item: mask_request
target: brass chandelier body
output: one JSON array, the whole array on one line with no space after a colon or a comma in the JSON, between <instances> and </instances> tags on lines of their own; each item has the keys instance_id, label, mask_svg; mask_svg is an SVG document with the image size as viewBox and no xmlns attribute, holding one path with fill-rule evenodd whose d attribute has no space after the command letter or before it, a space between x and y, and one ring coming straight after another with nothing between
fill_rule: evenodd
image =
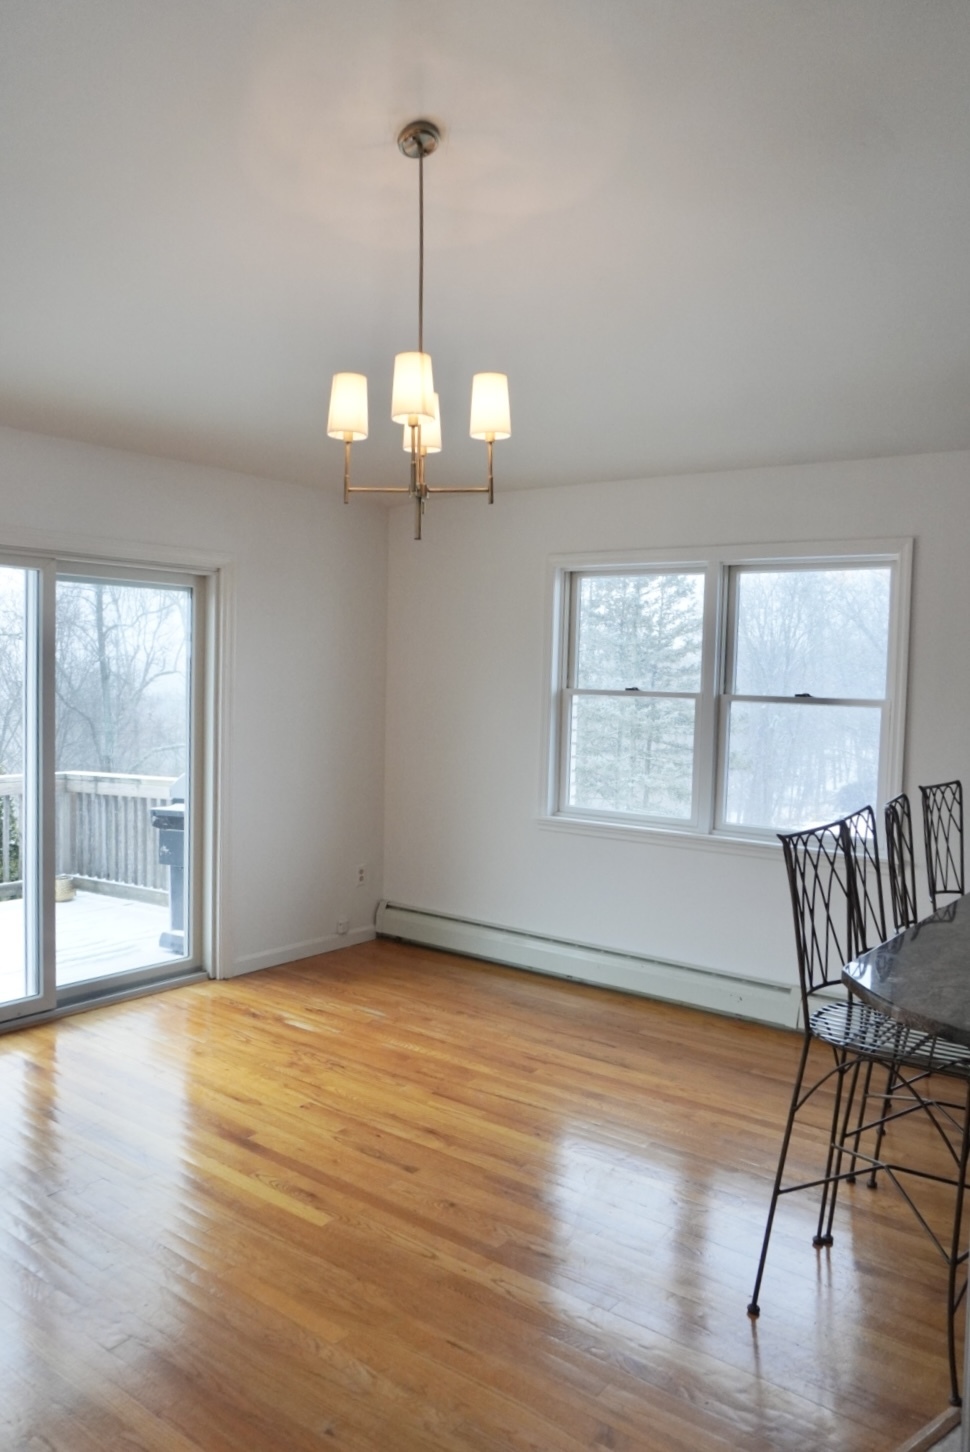
<instances>
[{"instance_id":1,"label":"brass chandelier body","mask_svg":"<svg viewBox=\"0 0 970 1452\"><path fill-rule=\"evenodd\" d=\"M487 477L484 485L463 487L428 485L425 474L427 454L441 452L441 431L438 395L434 390L431 357L424 350L424 159L436 150L442 135L435 123L418 119L403 128L396 139L403 155L418 162L419 241L418 330L418 351L396 355L393 380L391 420L403 426L403 448L410 456L410 476L407 485L377 486L350 484L351 447L354 442L366 439L368 431L367 380L361 373L338 373L333 376L327 435L344 443L344 502L354 493L403 494L414 500L415 539L421 539L423 512L431 494L485 494L490 504L494 501L493 442L511 436L507 375L498 373L478 373L473 377L470 435L487 443Z\"/></svg>"}]
</instances>

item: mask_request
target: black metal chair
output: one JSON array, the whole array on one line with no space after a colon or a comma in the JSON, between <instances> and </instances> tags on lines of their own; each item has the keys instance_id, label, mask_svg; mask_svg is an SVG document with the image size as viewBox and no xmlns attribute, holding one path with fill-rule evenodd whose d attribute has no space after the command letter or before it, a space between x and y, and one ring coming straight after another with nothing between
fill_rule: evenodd
<instances>
[{"instance_id":1,"label":"black metal chair","mask_svg":"<svg viewBox=\"0 0 970 1452\"><path fill-rule=\"evenodd\" d=\"M854 916L852 943L855 955L886 940L886 917L875 813L871 806L866 806L843 819L851 872L850 908Z\"/></svg>"},{"instance_id":2,"label":"black metal chair","mask_svg":"<svg viewBox=\"0 0 970 1452\"><path fill-rule=\"evenodd\" d=\"M883 1171L901 1193L947 1265L947 1339L952 1403L960 1404L954 1320L966 1292L966 1281L958 1287L959 1273L967 1261L962 1234L962 1214L970 1149L970 1050L905 1028L853 999L816 1006L821 990L842 983L842 965L885 937L884 910L874 812L869 807L849 817L803 832L781 835L793 909L802 1011L803 1042L781 1146L749 1312L752 1317L760 1315L759 1297L773 1221L780 1196L802 1189L822 1189L814 1246L831 1246L838 1187L856 1178L857 1161L869 1164L871 1184ZM824 1172L812 1180L784 1185L784 1173L796 1117L814 1095L831 1082L834 1086ZM953 1164L951 1173L943 1174L881 1157L885 1125L922 1111ZM941 1238L907 1187L911 1178L950 1185L955 1190L951 1229ZM806 1075L812 1043L824 1044L832 1053L831 1067L807 1084ZM960 1097L955 1103L937 1096L935 1074L960 1083ZM876 1065L887 1071L886 1089L870 1097L869 1078ZM850 1129L863 1066L865 1073L857 1121ZM865 1120L870 1098L881 1102L876 1118ZM863 1138L874 1136L873 1152L863 1150Z\"/></svg>"},{"instance_id":3,"label":"black metal chair","mask_svg":"<svg viewBox=\"0 0 970 1452\"><path fill-rule=\"evenodd\" d=\"M841 1169L848 1126L861 1065L877 1062L894 1074L906 1036L905 1030L853 999L818 1004L818 994L833 986L842 987L841 967L863 949L863 928L851 830L843 818L823 826L796 833L780 834L792 903L801 1001L803 1042L781 1146L755 1282L747 1313L756 1318L760 1313L758 1300L778 1198L793 1191L822 1188L819 1216L813 1243L817 1247L830 1245L837 1190L841 1179L854 1179L860 1136L858 1127L854 1132L849 1170ZM812 1180L784 1185L784 1171L796 1118L814 1094L834 1081L834 1094L824 1172ZM805 1084L812 1043L820 1043L831 1051L831 1065L817 1078ZM867 856L862 856L873 899L878 902L881 886L874 887Z\"/></svg>"},{"instance_id":4,"label":"black metal chair","mask_svg":"<svg viewBox=\"0 0 970 1452\"><path fill-rule=\"evenodd\" d=\"M854 915L852 936L854 956L885 941L887 937L885 907L875 813L870 805L843 819L851 874L850 912ZM896 1068L891 1063L887 1068L885 1089L881 1092L882 1112L877 1119L876 1140L867 1183L870 1189L876 1189L879 1156L886 1124L889 1117ZM869 1056L865 1069L855 1132L850 1136L848 1128L848 1106L840 1142L857 1147L865 1126L870 1097L872 1076L877 1059ZM854 1182L855 1156L854 1152L847 1181ZM905 1037L901 1035L898 1043L903 1044Z\"/></svg>"},{"instance_id":5,"label":"black metal chair","mask_svg":"<svg viewBox=\"0 0 970 1452\"><path fill-rule=\"evenodd\" d=\"M964 895L964 860L962 783L958 780L919 787L921 792L928 887L933 911L937 910L939 896Z\"/></svg>"},{"instance_id":6,"label":"black metal chair","mask_svg":"<svg viewBox=\"0 0 970 1452\"><path fill-rule=\"evenodd\" d=\"M915 863L913 845L911 808L908 796L904 792L886 803L884 810L886 850L893 918L897 933L918 922Z\"/></svg>"}]
</instances>

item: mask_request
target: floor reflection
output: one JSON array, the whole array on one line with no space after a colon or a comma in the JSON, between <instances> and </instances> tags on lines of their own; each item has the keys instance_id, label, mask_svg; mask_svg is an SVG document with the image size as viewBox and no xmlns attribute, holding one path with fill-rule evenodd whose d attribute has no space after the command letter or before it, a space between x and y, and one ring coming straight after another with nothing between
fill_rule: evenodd
<instances>
[{"instance_id":1,"label":"floor reflection","mask_svg":"<svg viewBox=\"0 0 970 1452\"><path fill-rule=\"evenodd\" d=\"M746 1316L797 1040L776 1034L754 1073L743 1027L491 970L427 964L386 943L232 982L201 985L0 1038L0 1177L0 1447L52 1446L75 1452L188 1445L212 1452L315 1452L320 1447L572 1452L608 1447L706 1452L873 1452L869 1423L893 1431L910 1409L913 1368L925 1402L945 1385L945 1350L930 1247L894 1196L857 1186L841 1197L832 1252L811 1248L817 1208L813 1194L789 1196L778 1210L757 1325ZM820 1146L813 1126L793 1157L811 1165Z\"/></svg>"},{"instance_id":2,"label":"floor reflection","mask_svg":"<svg viewBox=\"0 0 970 1452\"><path fill-rule=\"evenodd\" d=\"M771 1424L773 1395L763 1390L778 1383L802 1386L809 1400L836 1406L868 1383L875 1398L880 1394L872 1374L872 1341L887 1324L886 1267L879 1265L878 1226L872 1222L873 1209L912 1245L912 1275L933 1274L928 1248L906 1224L906 1212L888 1186L874 1194L861 1185L843 1188L833 1249L819 1252L812 1247L818 1204L812 1192L786 1197L779 1209L765 1283L762 1320L752 1323L745 1314L768 1203L769 1180L717 1162L717 1146L703 1156L666 1144L647 1121L639 1145L604 1122L569 1124L556 1143L548 1190L554 1246L546 1274L562 1315L595 1333L599 1356L672 1393L680 1383L678 1348L708 1370L711 1392L732 1408L736 1423L754 1432ZM865 1339L846 1332L848 1325L871 1327ZM801 1327L792 1344L791 1327Z\"/></svg>"},{"instance_id":3,"label":"floor reflection","mask_svg":"<svg viewBox=\"0 0 970 1452\"><path fill-rule=\"evenodd\" d=\"M58 1400L66 1416L75 1397L87 1394L109 1376L108 1366L166 1345L178 1332L183 1313L166 1268L167 1249L177 1238L185 1206L184 1140L186 1109L181 1045L159 1030L150 1012L132 1016L120 1036L110 1018L90 1015L5 1038L0 1046L0 1101L4 1106L0 1153L0 1236L0 1314L20 1332L6 1340L1 1364L6 1375L2 1427L26 1427Z\"/></svg>"}]
</instances>

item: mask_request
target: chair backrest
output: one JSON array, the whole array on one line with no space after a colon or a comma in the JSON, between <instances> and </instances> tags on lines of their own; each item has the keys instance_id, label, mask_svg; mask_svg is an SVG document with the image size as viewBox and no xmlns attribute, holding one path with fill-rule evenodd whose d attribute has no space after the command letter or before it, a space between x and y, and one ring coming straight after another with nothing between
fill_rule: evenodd
<instances>
[{"instance_id":1,"label":"chair backrest","mask_svg":"<svg viewBox=\"0 0 970 1452\"><path fill-rule=\"evenodd\" d=\"M850 956L854 956L885 941L887 936L883 889L875 814L872 806L867 806L843 819L846 836L846 846L852 870L850 882L851 915Z\"/></svg>"},{"instance_id":2,"label":"chair backrest","mask_svg":"<svg viewBox=\"0 0 970 1452\"><path fill-rule=\"evenodd\" d=\"M911 809L908 797L904 792L886 803L884 811L887 858L893 919L896 930L900 931L915 924L918 920L915 866L913 845Z\"/></svg>"},{"instance_id":3,"label":"chair backrest","mask_svg":"<svg viewBox=\"0 0 970 1452\"><path fill-rule=\"evenodd\" d=\"M843 964L854 956L853 946L857 933L853 868L850 862L849 835L844 820L840 820L819 827L794 833L780 834L792 903L800 985L803 1007L803 1026L807 1027L809 1019L808 997L828 984L840 983Z\"/></svg>"},{"instance_id":4,"label":"chair backrest","mask_svg":"<svg viewBox=\"0 0 970 1452\"><path fill-rule=\"evenodd\" d=\"M961 781L953 781L920 787L922 803L928 886L932 907L936 910L939 895L964 894L963 802Z\"/></svg>"}]
</instances>

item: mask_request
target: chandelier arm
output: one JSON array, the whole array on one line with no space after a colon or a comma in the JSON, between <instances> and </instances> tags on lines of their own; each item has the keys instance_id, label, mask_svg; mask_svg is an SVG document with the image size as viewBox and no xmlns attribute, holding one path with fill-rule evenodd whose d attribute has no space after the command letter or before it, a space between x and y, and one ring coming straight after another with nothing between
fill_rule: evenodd
<instances>
[{"instance_id":1,"label":"chandelier arm","mask_svg":"<svg viewBox=\"0 0 970 1452\"><path fill-rule=\"evenodd\" d=\"M411 495L411 490L406 486L372 486L350 485L347 488L347 494L368 493L397 494Z\"/></svg>"},{"instance_id":2,"label":"chandelier arm","mask_svg":"<svg viewBox=\"0 0 970 1452\"><path fill-rule=\"evenodd\" d=\"M482 486L455 487L441 486L427 486L427 494L489 494L489 487L487 484Z\"/></svg>"},{"instance_id":3,"label":"chandelier arm","mask_svg":"<svg viewBox=\"0 0 970 1452\"><path fill-rule=\"evenodd\" d=\"M487 440L488 460L487 483L481 486L454 487L450 486L426 486L425 490L426 494L487 494L489 504L494 503L493 450L493 440Z\"/></svg>"}]
</instances>

